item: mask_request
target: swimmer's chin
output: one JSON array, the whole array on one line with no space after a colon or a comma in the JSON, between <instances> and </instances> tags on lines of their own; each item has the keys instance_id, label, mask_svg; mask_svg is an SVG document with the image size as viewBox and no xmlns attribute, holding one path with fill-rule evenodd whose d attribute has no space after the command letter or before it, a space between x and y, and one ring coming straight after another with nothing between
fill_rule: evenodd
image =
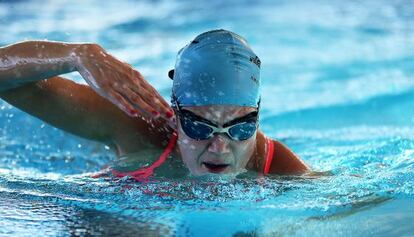
<instances>
[{"instance_id":1,"label":"swimmer's chin","mask_svg":"<svg viewBox=\"0 0 414 237\"><path fill-rule=\"evenodd\" d=\"M248 171L244 168L235 170L233 166L230 166L225 169L219 171L219 172L214 170L208 169L203 163L201 167L200 167L196 170L188 170L190 171L189 175L194 178L213 177L233 178L240 174L247 172Z\"/></svg>"},{"instance_id":2,"label":"swimmer's chin","mask_svg":"<svg viewBox=\"0 0 414 237\"><path fill-rule=\"evenodd\" d=\"M208 173L197 175L192 174L190 173L188 177L195 180L208 181L227 181L236 179L239 173L234 173L220 174Z\"/></svg>"}]
</instances>

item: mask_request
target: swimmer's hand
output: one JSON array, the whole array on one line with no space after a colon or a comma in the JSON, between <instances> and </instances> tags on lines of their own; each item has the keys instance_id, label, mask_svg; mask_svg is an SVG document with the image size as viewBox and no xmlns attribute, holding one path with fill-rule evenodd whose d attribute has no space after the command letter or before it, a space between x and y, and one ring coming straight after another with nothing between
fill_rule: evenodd
<instances>
[{"instance_id":1,"label":"swimmer's hand","mask_svg":"<svg viewBox=\"0 0 414 237\"><path fill-rule=\"evenodd\" d=\"M173 111L169 105L157 91L145 79L138 71L133 69L129 64L122 62L106 52L103 48L96 44L82 44L74 51L77 58L75 66L77 70L91 87L100 95L110 101L122 110L131 116L135 116L144 115L151 118L156 118L160 116L171 122L173 115Z\"/></svg>"}]
</instances>

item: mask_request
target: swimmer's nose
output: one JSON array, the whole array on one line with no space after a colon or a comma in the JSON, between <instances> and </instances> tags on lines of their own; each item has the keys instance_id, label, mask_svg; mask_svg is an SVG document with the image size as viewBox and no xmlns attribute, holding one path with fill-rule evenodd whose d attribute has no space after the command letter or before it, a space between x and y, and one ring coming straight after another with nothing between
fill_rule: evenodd
<instances>
[{"instance_id":1,"label":"swimmer's nose","mask_svg":"<svg viewBox=\"0 0 414 237\"><path fill-rule=\"evenodd\" d=\"M227 139L222 135L216 135L212 138L211 143L208 148L208 151L217 155L229 153L230 151L229 143Z\"/></svg>"}]
</instances>

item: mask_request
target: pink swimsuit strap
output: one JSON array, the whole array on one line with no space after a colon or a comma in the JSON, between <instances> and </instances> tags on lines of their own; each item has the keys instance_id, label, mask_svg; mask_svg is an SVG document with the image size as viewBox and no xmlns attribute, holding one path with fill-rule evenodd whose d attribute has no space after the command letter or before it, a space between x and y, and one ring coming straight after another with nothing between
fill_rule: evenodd
<instances>
[{"instance_id":1,"label":"pink swimsuit strap","mask_svg":"<svg viewBox=\"0 0 414 237\"><path fill-rule=\"evenodd\" d=\"M119 178L123 177L128 176L138 181L141 181L147 179L151 176L153 175L153 171L164 163L165 161L172 152L176 144L178 136L176 132L174 132L169 140L168 144L166 148L160 156L158 160L154 162L151 166L143 168L141 168L135 171L127 172L122 172L112 169L111 171L113 175Z\"/></svg>"},{"instance_id":2,"label":"pink swimsuit strap","mask_svg":"<svg viewBox=\"0 0 414 237\"><path fill-rule=\"evenodd\" d=\"M266 138L266 149L267 147L266 158L263 173L265 175L267 175L269 172L271 164L273 159L274 151L274 144L272 140L268 138Z\"/></svg>"}]
</instances>

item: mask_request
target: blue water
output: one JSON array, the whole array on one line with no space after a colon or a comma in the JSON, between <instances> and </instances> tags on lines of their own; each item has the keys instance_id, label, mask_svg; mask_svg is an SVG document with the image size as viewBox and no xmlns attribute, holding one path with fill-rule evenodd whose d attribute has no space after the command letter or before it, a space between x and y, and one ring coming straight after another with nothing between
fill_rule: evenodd
<instances>
[{"instance_id":1,"label":"blue water","mask_svg":"<svg viewBox=\"0 0 414 237\"><path fill-rule=\"evenodd\" d=\"M261 128L266 134L287 144L316 171L331 171L333 175L315 179L275 177L259 180L246 176L232 180L156 179L148 183L138 183L127 180L91 179L87 176L116 158L106 146L78 138L53 128L1 101L0 106L0 236L78 236L101 235L126 236L414 236L414 106L414 1L247 1L157 1L4 1L0 0L0 46L27 39L43 39L74 42L97 42L115 56L132 64L167 98L172 87L166 73L173 67L176 52L198 34L209 29L224 28L239 33L247 39L261 59L263 86ZM74 73L67 76L81 83L81 77Z\"/></svg>"}]
</instances>

